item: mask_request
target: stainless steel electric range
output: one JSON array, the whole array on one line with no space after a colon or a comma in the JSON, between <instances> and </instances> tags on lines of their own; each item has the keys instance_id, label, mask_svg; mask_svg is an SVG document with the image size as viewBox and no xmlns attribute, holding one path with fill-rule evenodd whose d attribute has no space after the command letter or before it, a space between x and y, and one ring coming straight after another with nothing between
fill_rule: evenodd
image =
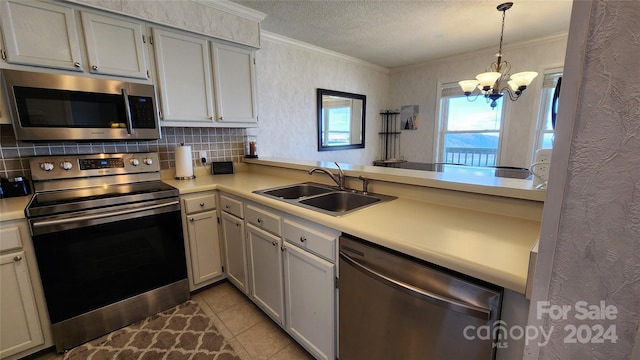
<instances>
[{"instance_id":1,"label":"stainless steel electric range","mask_svg":"<svg viewBox=\"0 0 640 360\"><path fill-rule=\"evenodd\" d=\"M187 274L178 191L160 181L159 159L157 153L122 153L114 154L70 155L31 158L30 165L36 193L25 210L29 224L52 326L56 350L60 352L174 306L189 299Z\"/></svg>"}]
</instances>

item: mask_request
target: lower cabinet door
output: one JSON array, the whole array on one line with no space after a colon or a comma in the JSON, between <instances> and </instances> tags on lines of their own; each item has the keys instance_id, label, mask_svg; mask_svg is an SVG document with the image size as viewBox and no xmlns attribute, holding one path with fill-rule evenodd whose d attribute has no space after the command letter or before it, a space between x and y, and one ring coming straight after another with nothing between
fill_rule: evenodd
<instances>
[{"instance_id":1,"label":"lower cabinet door","mask_svg":"<svg viewBox=\"0 0 640 360\"><path fill-rule=\"evenodd\" d=\"M286 242L284 242L284 262L286 314L286 330L293 337L317 359L336 359L336 342L335 285L335 265Z\"/></svg>"},{"instance_id":2,"label":"lower cabinet door","mask_svg":"<svg viewBox=\"0 0 640 360\"><path fill-rule=\"evenodd\" d=\"M250 224L247 224L247 237L249 249L249 260L251 279L251 288L250 295L253 301L260 307L275 321L284 326L283 316L284 312L283 289L282 262L280 237L273 235Z\"/></svg>"},{"instance_id":3,"label":"lower cabinet door","mask_svg":"<svg viewBox=\"0 0 640 360\"><path fill-rule=\"evenodd\" d=\"M44 343L44 338L36 306L35 299L27 268L24 250L0 256L0 320L0 358L4 358Z\"/></svg>"},{"instance_id":4,"label":"lower cabinet door","mask_svg":"<svg viewBox=\"0 0 640 360\"><path fill-rule=\"evenodd\" d=\"M224 242L226 269L227 277L235 286L246 294L248 294L248 290L246 252L244 230L244 222L243 220L225 212L221 213Z\"/></svg>"},{"instance_id":5,"label":"lower cabinet door","mask_svg":"<svg viewBox=\"0 0 640 360\"><path fill-rule=\"evenodd\" d=\"M218 233L216 211L207 211L200 213L187 216L187 224L193 277L192 282L193 289L198 289L199 285L222 275L222 269L220 251L220 245Z\"/></svg>"}]
</instances>

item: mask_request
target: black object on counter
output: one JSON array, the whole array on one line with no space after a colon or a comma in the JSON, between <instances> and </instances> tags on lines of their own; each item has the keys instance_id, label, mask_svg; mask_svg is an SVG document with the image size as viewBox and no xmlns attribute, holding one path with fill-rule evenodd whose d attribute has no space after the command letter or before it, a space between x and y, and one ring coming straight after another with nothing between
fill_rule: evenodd
<instances>
[{"instance_id":1,"label":"black object on counter","mask_svg":"<svg viewBox=\"0 0 640 360\"><path fill-rule=\"evenodd\" d=\"M212 173L213 175L226 174L233 174L234 172L233 162L229 161L223 161L221 162L212 162Z\"/></svg>"},{"instance_id":2,"label":"black object on counter","mask_svg":"<svg viewBox=\"0 0 640 360\"><path fill-rule=\"evenodd\" d=\"M18 177L13 179L8 179L0 178L0 197L6 198L11 197L25 196L31 193L31 189L28 180L21 177Z\"/></svg>"}]
</instances>

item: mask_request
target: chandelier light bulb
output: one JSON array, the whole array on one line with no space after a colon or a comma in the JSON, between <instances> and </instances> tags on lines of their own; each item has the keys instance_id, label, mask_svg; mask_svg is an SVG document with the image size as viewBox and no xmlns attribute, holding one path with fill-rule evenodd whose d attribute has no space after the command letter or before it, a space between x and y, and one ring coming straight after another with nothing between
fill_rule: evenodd
<instances>
[{"instance_id":1,"label":"chandelier light bulb","mask_svg":"<svg viewBox=\"0 0 640 360\"><path fill-rule=\"evenodd\" d=\"M487 72L476 75L476 79L480 82L479 83L482 87L482 89L486 91L492 88L496 81L501 77L501 73L497 72Z\"/></svg>"},{"instance_id":2,"label":"chandelier light bulb","mask_svg":"<svg viewBox=\"0 0 640 360\"><path fill-rule=\"evenodd\" d=\"M465 80L458 82L460 86L465 94L473 92L476 87L477 85L478 87L479 81L477 80Z\"/></svg>"},{"instance_id":3,"label":"chandelier light bulb","mask_svg":"<svg viewBox=\"0 0 640 360\"><path fill-rule=\"evenodd\" d=\"M524 71L526 72L521 72L514 74L510 76L510 79L514 81L520 86L529 86L533 80L537 77L538 73L537 72L529 71Z\"/></svg>"}]
</instances>

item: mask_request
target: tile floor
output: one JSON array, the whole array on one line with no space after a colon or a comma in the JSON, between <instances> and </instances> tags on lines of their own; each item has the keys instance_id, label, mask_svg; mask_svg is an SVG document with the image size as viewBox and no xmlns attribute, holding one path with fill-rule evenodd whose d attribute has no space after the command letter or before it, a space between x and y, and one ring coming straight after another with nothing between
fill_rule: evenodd
<instances>
[{"instance_id":1,"label":"tile floor","mask_svg":"<svg viewBox=\"0 0 640 360\"><path fill-rule=\"evenodd\" d=\"M243 294L227 281L223 281L210 287L192 294L192 298L212 320L220 332L236 351L241 360L308 360L314 359L274 322L260 310ZM62 360L63 356L50 351L31 358L31 360Z\"/></svg>"}]
</instances>

